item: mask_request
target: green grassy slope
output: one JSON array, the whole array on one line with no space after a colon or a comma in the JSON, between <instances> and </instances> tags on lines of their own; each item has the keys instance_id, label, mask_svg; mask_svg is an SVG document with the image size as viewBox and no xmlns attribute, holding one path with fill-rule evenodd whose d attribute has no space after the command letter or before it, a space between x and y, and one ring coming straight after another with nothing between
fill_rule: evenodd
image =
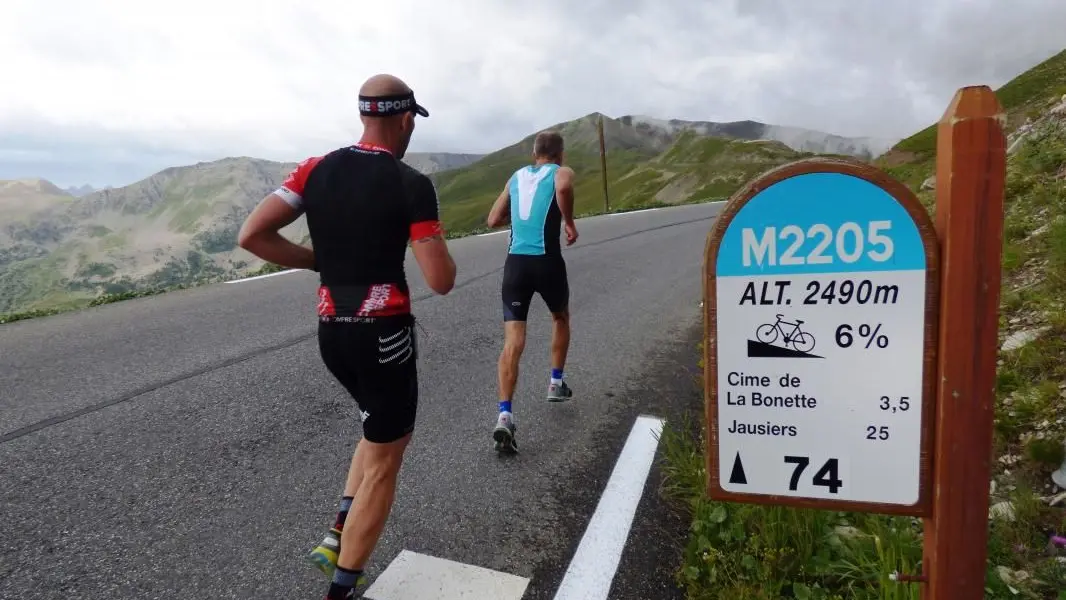
<instances>
[{"instance_id":1,"label":"green grassy slope","mask_svg":"<svg viewBox=\"0 0 1066 600\"><path fill-rule=\"evenodd\" d=\"M1007 113L1006 130L1010 133L1040 112L1041 106L1047 99L1066 95L1066 49L1027 71L1017 76L996 90L996 94ZM928 177L932 175L936 149L936 123L899 142L887 153L874 162L898 179L916 188Z\"/></svg>"}]
</instances>

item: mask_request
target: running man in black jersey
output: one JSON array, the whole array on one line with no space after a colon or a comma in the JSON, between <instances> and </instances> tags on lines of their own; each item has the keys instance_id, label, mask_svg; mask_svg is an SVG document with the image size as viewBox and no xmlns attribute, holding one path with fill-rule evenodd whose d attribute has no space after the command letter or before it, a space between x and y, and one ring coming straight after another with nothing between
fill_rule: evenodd
<instances>
[{"instance_id":1,"label":"running man in black jersey","mask_svg":"<svg viewBox=\"0 0 1066 600\"><path fill-rule=\"evenodd\" d=\"M266 197L250 214L239 235L239 245L267 261L284 266L317 270L320 274L318 339L321 356L327 368L355 399L362 417L363 435L354 452L337 518L327 537L311 554L311 560L332 578L326 600L358 597L355 590L365 585L363 569L380 536L394 500L396 481L415 423L418 397L417 350L409 290L403 269L408 241L428 286L439 294L447 294L454 285L456 269L440 227L438 199L430 179L402 162L415 126L415 115L428 116L406 84L392 75L375 75L359 91L360 114L364 129L360 142L302 162L276 191ZM313 250L293 244L277 232L302 214L306 215Z\"/></svg>"},{"instance_id":2,"label":"running man in black jersey","mask_svg":"<svg viewBox=\"0 0 1066 600\"><path fill-rule=\"evenodd\" d=\"M498 418L493 434L497 451L516 452L517 448L512 400L517 381L519 364L526 340L526 321L531 301L535 293L541 296L552 315L551 372L547 395L548 401L564 401L571 398L572 392L563 377L570 337L569 290L566 266L561 252L560 227L564 228L568 246L579 238L573 216L573 193L574 170L563 165L564 141L559 133L548 131L536 135L533 152L534 164L517 170L510 178L491 209L487 222L490 229L510 223L511 227L508 255L505 262L501 289L505 339L498 365L499 393Z\"/></svg>"}]
</instances>

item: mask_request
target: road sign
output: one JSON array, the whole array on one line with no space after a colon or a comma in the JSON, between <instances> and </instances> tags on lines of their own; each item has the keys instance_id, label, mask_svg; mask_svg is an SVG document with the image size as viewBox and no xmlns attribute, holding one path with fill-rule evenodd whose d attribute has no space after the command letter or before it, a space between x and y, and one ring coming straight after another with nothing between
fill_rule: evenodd
<instances>
[{"instance_id":1,"label":"road sign","mask_svg":"<svg viewBox=\"0 0 1066 600\"><path fill-rule=\"evenodd\" d=\"M705 305L709 496L717 499L915 515L929 514L930 446L935 403L935 361L938 277L936 236L927 212L909 190L870 165L852 160L816 159L795 162L767 173L734 195L709 234L706 254Z\"/></svg>"}]
</instances>

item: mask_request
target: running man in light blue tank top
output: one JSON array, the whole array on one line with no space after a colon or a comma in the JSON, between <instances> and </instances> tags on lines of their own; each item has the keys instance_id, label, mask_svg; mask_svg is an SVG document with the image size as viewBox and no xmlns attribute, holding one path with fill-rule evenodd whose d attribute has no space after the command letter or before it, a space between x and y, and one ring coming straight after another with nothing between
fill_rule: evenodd
<instances>
[{"instance_id":1,"label":"running man in light blue tank top","mask_svg":"<svg viewBox=\"0 0 1066 600\"><path fill-rule=\"evenodd\" d=\"M563 165L563 139L557 132L544 132L537 135L534 144L534 165L519 168L510 178L490 211L487 222L493 228L511 223L510 240L501 289L506 340L498 364L499 390L499 417L493 434L497 451L517 452L512 400L517 381L519 363L525 342L528 310L534 294L539 294L552 314L553 326L551 353L552 371L547 394L549 401L564 401L572 398L572 392L562 376L569 344L569 288L560 240L560 229L564 226L568 246L574 243L578 236L573 217L573 170Z\"/></svg>"},{"instance_id":2,"label":"running man in light blue tank top","mask_svg":"<svg viewBox=\"0 0 1066 600\"><path fill-rule=\"evenodd\" d=\"M515 172L510 178L507 188L509 192L511 223L509 254L530 255L561 255L559 232L561 212L556 201L556 174L560 166L553 163L543 163L524 167Z\"/></svg>"}]
</instances>

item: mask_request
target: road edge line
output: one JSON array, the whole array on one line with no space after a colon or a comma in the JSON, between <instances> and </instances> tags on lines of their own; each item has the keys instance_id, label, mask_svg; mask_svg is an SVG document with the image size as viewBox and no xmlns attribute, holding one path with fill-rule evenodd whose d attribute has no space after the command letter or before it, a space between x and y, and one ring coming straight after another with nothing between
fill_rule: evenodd
<instances>
[{"instance_id":1,"label":"road edge line","mask_svg":"<svg viewBox=\"0 0 1066 600\"><path fill-rule=\"evenodd\" d=\"M237 283L244 282L276 276L291 273L307 270L305 269L288 269L282 271L255 276L232 280L227 281L224 283Z\"/></svg>"},{"instance_id":2,"label":"road edge line","mask_svg":"<svg viewBox=\"0 0 1066 600\"><path fill-rule=\"evenodd\" d=\"M613 582L659 445L659 438L666 419L642 414L637 417L623 447L588 525L558 588L553 600L606 600Z\"/></svg>"}]
</instances>

